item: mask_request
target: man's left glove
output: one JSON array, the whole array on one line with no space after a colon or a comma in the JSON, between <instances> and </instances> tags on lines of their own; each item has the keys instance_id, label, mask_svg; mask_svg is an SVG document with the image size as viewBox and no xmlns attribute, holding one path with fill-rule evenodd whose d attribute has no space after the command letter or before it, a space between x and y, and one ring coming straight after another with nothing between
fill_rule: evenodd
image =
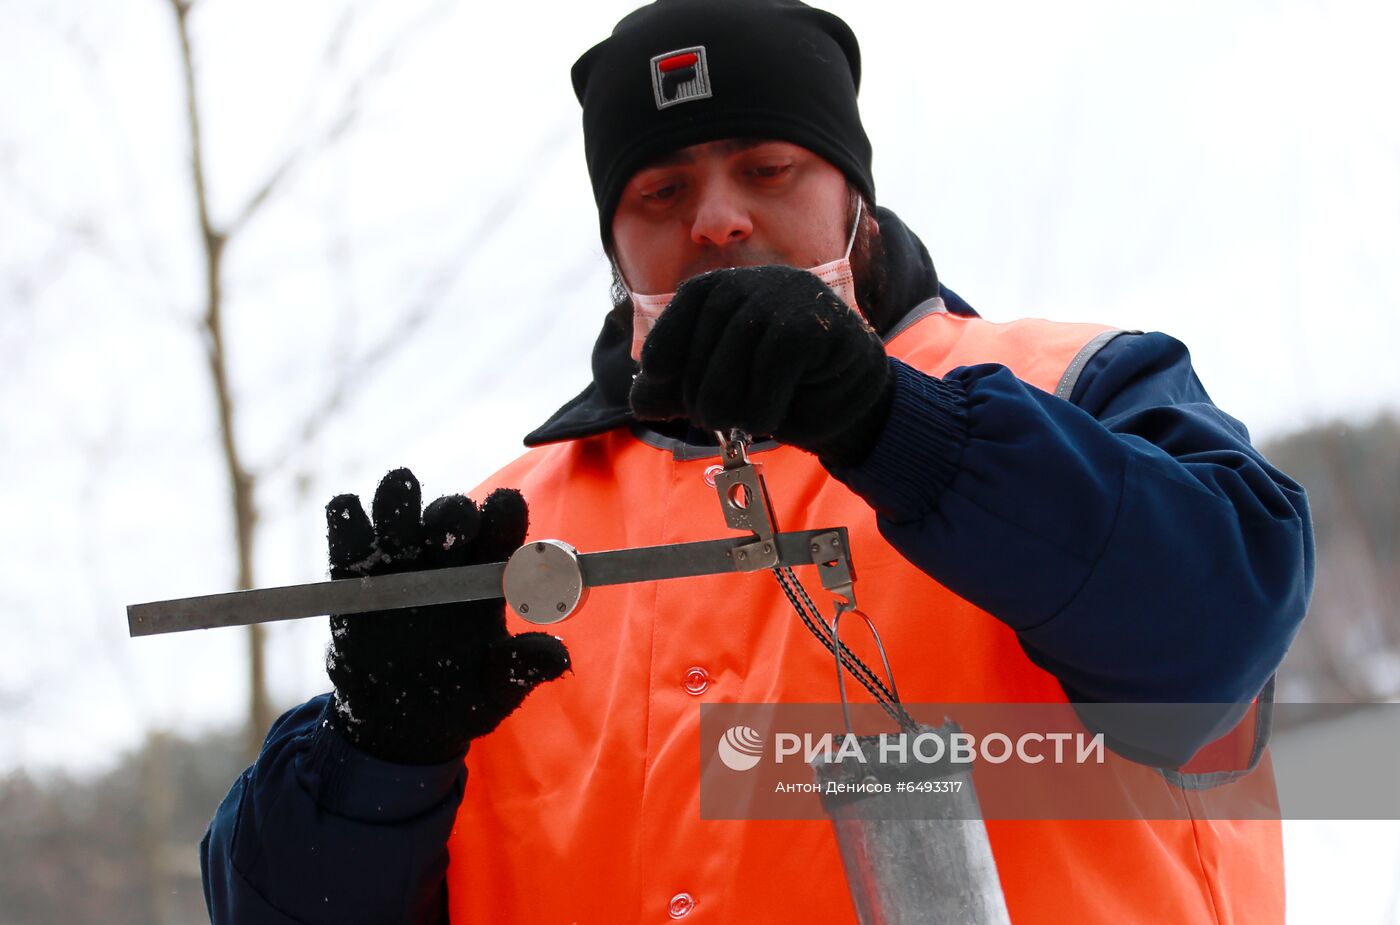
<instances>
[{"instance_id":1,"label":"man's left glove","mask_svg":"<svg viewBox=\"0 0 1400 925\"><path fill-rule=\"evenodd\" d=\"M835 465L856 465L868 455L884 426L893 397L893 379L881 340L874 330L815 275L784 265L715 270L684 282L643 345L639 373L631 386L630 401L634 414L641 419L685 418L699 428L726 431L734 427L804 449Z\"/></svg>"}]
</instances>

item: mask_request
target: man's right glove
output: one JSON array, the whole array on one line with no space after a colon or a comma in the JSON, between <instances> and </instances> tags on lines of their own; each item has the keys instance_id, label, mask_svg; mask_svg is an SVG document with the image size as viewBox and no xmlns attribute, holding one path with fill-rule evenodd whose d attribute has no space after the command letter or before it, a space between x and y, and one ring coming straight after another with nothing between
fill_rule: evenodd
<instances>
[{"instance_id":1,"label":"man's right glove","mask_svg":"<svg viewBox=\"0 0 1400 925\"><path fill-rule=\"evenodd\" d=\"M569 654L560 639L538 631L511 636L505 628L503 599L330 617L331 637L326 656L327 672L335 687L334 726L360 749L387 761L409 764L443 763L462 754L470 740L491 732L537 684L557 678L570 667ZM331 578L336 579L502 561L522 543L528 524L528 509L518 491L496 489L480 507L462 494L440 497L421 513L421 488L410 470L400 468L383 477L373 500L373 526L356 495L339 495L326 506Z\"/></svg>"},{"instance_id":2,"label":"man's right glove","mask_svg":"<svg viewBox=\"0 0 1400 925\"><path fill-rule=\"evenodd\" d=\"M894 381L880 336L816 275L783 265L714 270L683 282L646 340L629 398L634 415L643 420L687 419L697 428L726 431L737 427L755 436L765 435L814 454L827 463L856 466L867 458L884 429L894 398Z\"/></svg>"}]
</instances>

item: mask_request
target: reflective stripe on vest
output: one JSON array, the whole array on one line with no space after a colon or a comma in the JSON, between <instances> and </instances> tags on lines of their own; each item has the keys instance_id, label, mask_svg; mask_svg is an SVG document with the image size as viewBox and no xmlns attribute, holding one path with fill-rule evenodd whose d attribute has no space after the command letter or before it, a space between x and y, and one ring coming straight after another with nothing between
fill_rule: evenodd
<instances>
[{"instance_id":1,"label":"reflective stripe on vest","mask_svg":"<svg viewBox=\"0 0 1400 925\"><path fill-rule=\"evenodd\" d=\"M521 710L470 749L467 792L450 841L449 900L454 923L617 923L670 921L675 912L696 923L855 922L829 821L707 821L699 818L699 704L835 701L833 660L794 617L771 574L764 572L594 589L582 612L553 629L571 649L575 672L534 692ZM1013 923L1282 923L1281 840L1278 822L1154 821L992 821L987 824ZM848 526L862 607L877 620L905 701L1064 702L1055 678L1026 659L1011 629L911 566L880 537L871 509L803 452L781 446L759 454L782 530ZM705 472L715 459L682 460L619 429L598 436L535 449L492 477L475 495L500 484L520 488L531 506L530 538L558 537L586 551L710 539L727 534ZM1101 326L1027 320L1004 324L933 312L898 334L887 346L891 355L934 375L975 363L1000 362L1029 384L1053 394L1085 347L1108 330ZM1140 786L1172 787L1154 770L1120 762ZM533 629L510 614L512 632Z\"/></svg>"}]
</instances>

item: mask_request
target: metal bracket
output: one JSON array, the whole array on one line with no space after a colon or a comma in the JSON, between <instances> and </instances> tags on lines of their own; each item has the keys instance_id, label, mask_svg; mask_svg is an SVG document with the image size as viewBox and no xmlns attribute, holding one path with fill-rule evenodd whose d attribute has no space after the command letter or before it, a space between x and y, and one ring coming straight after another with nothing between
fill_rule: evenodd
<instances>
[{"instance_id":1,"label":"metal bracket","mask_svg":"<svg viewBox=\"0 0 1400 925\"><path fill-rule=\"evenodd\" d=\"M754 533L755 541L734 550L736 568L741 571L756 571L776 567L780 561L773 541L776 531L771 505L760 467L747 458L748 436L735 429L728 437L719 432L723 458L723 469L715 475L715 485L727 526L732 529Z\"/></svg>"},{"instance_id":2,"label":"metal bracket","mask_svg":"<svg viewBox=\"0 0 1400 925\"><path fill-rule=\"evenodd\" d=\"M854 590L854 573L844 541L844 531L837 530L822 533L812 537L811 548L813 559L818 566L822 587L836 598L836 615L856 610L856 600Z\"/></svg>"},{"instance_id":3,"label":"metal bracket","mask_svg":"<svg viewBox=\"0 0 1400 925\"><path fill-rule=\"evenodd\" d=\"M774 567L779 564L776 548L773 542L775 531L765 485L761 475L751 463L740 468L724 470L716 474L715 481L727 525L732 529L749 532L755 535L756 541L737 548L734 553L737 568L741 571L755 571Z\"/></svg>"}]
</instances>

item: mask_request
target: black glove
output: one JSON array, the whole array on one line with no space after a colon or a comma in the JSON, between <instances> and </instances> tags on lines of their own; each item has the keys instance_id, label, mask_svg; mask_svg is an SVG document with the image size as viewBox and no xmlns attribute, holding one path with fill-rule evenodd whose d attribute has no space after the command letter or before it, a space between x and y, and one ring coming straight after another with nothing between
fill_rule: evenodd
<instances>
[{"instance_id":1,"label":"black glove","mask_svg":"<svg viewBox=\"0 0 1400 925\"><path fill-rule=\"evenodd\" d=\"M332 723L356 746L377 757L398 763L427 764L447 761L462 753L470 740L491 732L537 684L559 677L570 665L567 650L557 637L535 632L511 636L505 628L503 599L331 617L326 667L336 692ZM527 506L518 491L498 488L479 508L462 494L438 498L420 516L421 488L409 469L387 473L374 495L372 527L356 495L339 495L326 506L331 578L340 579L503 560L522 543L528 524Z\"/></svg>"},{"instance_id":2,"label":"black glove","mask_svg":"<svg viewBox=\"0 0 1400 925\"><path fill-rule=\"evenodd\" d=\"M825 284L809 272L779 265L712 271L683 283L646 340L629 398L635 416L644 419L687 418L694 426L715 431L737 428L807 450L836 465L855 465L868 455L885 424L893 397L893 380L879 335Z\"/></svg>"}]
</instances>

